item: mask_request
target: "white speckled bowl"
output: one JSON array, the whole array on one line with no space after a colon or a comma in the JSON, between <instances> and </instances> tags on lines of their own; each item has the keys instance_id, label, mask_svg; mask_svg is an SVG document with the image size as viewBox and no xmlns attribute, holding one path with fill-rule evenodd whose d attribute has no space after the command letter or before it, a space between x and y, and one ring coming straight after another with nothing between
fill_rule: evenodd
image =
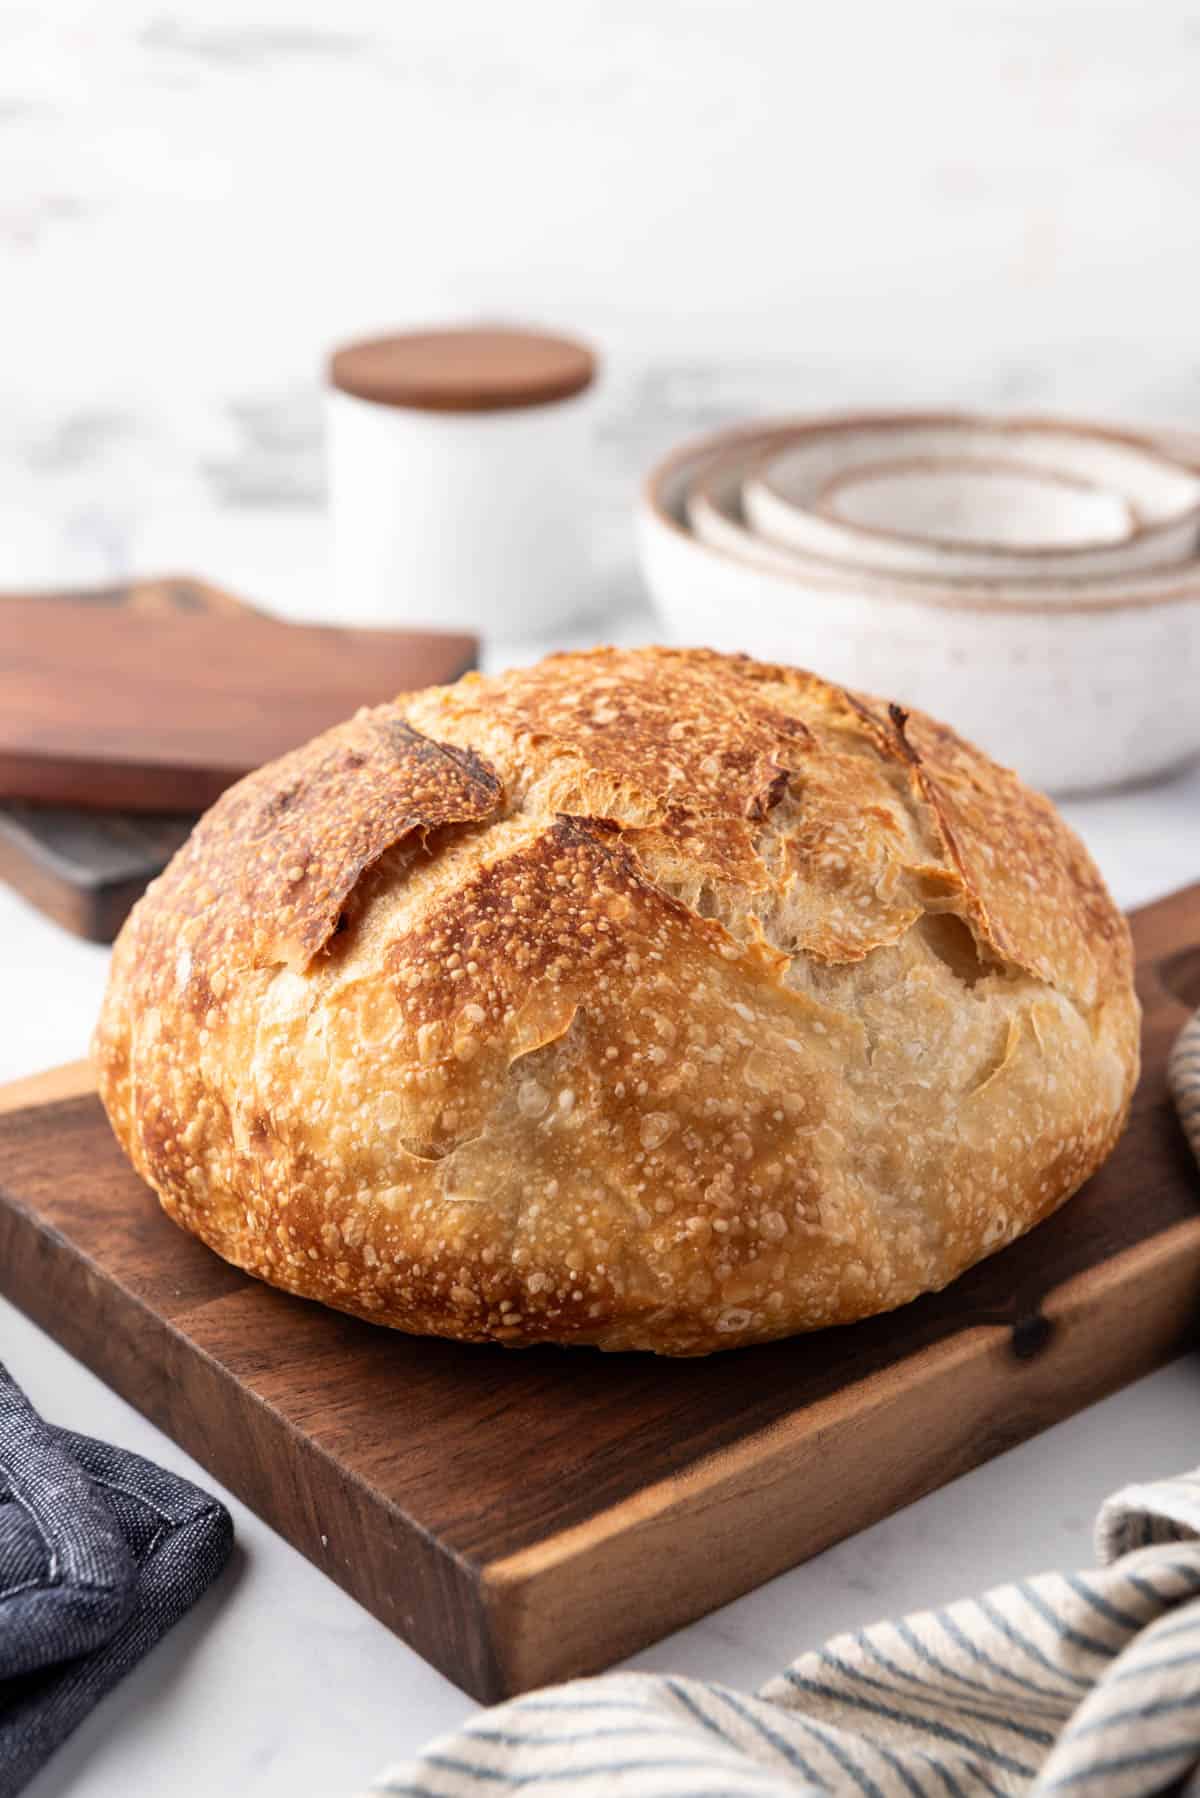
<instances>
[{"instance_id":1,"label":"white speckled bowl","mask_svg":"<svg viewBox=\"0 0 1200 1798\"><path fill-rule=\"evenodd\" d=\"M1127 495L1089 480L1014 458L942 454L907 454L846 469L828 478L815 494L812 510L823 520L882 541L884 548L916 549L965 573L963 558L983 558L982 573L994 573L996 561L1011 558L1025 572L1033 560L1117 545L1128 546L1141 529L1138 511ZM770 470L763 483L770 487Z\"/></svg>"},{"instance_id":2,"label":"white speckled bowl","mask_svg":"<svg viewBox=\"0 0 1200 1798\"><path fill-rule=\"evenodd\" d=\"M681 505L686 526L701 542L756 564L799 576L845 582L850 575L856 587L879 592L935 592L972 598L981 604L996 600L1074 606L1083 592L1151 596L1177 590L1195 564L1188 560L1127 575L1117 571L1093 576L1086 581L1026 568L1024 578L928 575L918 571L884 569L798 549L754 532L747 519L743 496L747 471L765 461L792 436L792 425L762 425L720 433L691 447L698 451L689 468ZM1194 450L1200 462L1200 439Z\"/></svg>"},{"instance_id":3,"label":"white speckled bowl","mask_svg":"<svg viewBox=\"0 0 1200 1798\"><path fill-rule=\"evenodd\" d=\"M785 441L795 423L726 430L684 446L659 463L647 479L639 512L640 556L650 592L673 639L805 666L838 682L902 700L945 719L1039 787L1060 793L1101 789L1150 777L1200 755L1200 565L1193 563L1085 583L938 581L845 567L756 539L727 507L736 471Z\"/></svg>"},{"instance_id":4,"label":"white speckled bowl","mask_svg":"<svg viewBox=\"0 0 1200 1798\"><path fill-rule=\"evenodd\" d=\"M1200 478L1135 434L1048 420L983 419L967 415L882 414L809 421L745 468L742 498L746 519L756 534L792 549L859 566L938 579L1070 579L1121 575L1189 560L1200 542Z\"/></svg>"}]
</instances>

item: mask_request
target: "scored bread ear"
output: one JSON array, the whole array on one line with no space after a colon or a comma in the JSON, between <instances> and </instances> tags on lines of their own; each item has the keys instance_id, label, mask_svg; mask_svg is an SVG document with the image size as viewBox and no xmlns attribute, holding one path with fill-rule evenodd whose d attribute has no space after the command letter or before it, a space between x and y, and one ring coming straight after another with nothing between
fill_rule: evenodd
<instances>
[{"instance_id":1,"label":"scored bread ear","mask_svg":"<svg viewBox=\"0 0 1200 1798\"><path fill-rule=\"evenodd\" d=\"M921 713L847 692L841 695L885 759L903 766L959 892L945 894L939 908L955 911L970 929L983 955L1044 980L1086 1012L1106 987L1131 979L1132 957L1128 933L1082 843L1046 799L1025 787L1012 771L989 760L948 727Z\"/></svg>"},{"instance_id":2,"label":"scored bread ear","mask_svg":"<svg viewBox=\"0 0 1200 1798\"><path fill-rule=\"evenodd\" d=\"M447 825L483 822L503 809L503 788L495 772L472 752L436 742L407 724L390 705L361 713L232 787L207 814L161 881L171 906L196 916L236 869L237 894L225 917L236 915L250 942L242 934L237 959L254 966L282 964L302 973L336 932L344 908L363 873L405 838Z\"/></svg>"}]
</instances>

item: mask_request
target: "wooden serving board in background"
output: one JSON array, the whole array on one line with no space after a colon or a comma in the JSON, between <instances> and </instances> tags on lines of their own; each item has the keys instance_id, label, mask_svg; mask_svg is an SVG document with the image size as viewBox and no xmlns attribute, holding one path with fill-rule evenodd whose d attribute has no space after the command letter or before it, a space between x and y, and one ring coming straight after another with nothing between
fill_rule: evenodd
<instances>
[{"instance_id":1,"label":"wooden serving board in background","mask_svg":"<svg viewBox=\"0 0 1200 1798\"><path fill-rule=\"evenodd\" d=\"M94 942L112 942L132 906L185 839L196 819L196 811L136 812L33 803L12 799L0 803L0 878L67 930ZM0 594L0 606L35 599L38 604L83 604L102 612L118 608L133 615L214 615L232 619L256 616L254 608L227 592L195 577L173 576L76 591L54 591L35 596ZM437 679L450 679L466 665L457 651Z\"/></svg>"},{"instance_id":2,"label":"wooden serving board in background","mask_svg":"<svg viewBox=\"0 0 1200 1798\"><path fill-rule=\"evenodd\" d=\"M61 1070L5 1090L0 1125L0 1289L167 1432L332 1577L450 1677L483 1701L605 1666L931 1490L1152 1368L1191 1342L1200 1313L1200 1180L1165 1091L1165 1056L1190 1006L1200 1004L1200 885L1143 910L1134 919L1145 1020L1144 1072L1128 1131L1108 1166L1054 1218L938 1295L864 1324L691 1362L549 1349L518 1352L403 1337L272 1291L226 1265L170 1223L119 1154L83 1068Z\"/></svg>"},{"instance_id":3,"label":"wooden serving board in background","mask_svg":"<svg viewBox=\"0 0 1200 1798\"><path fill-rule=\"evenodd\" d=\"M111 943L131 908L150 881L160 874L195 822L195 812L133 813L36 804L15 800L0 804L0 878L62 927L92 942ZM253 609L224 590L190 576L171 576L88 589L44 592L40 603L83 603L102 608L122 607L138 614L163 611L244 615ZM32 596L1 594L0 604Z\"/></svg>"},{"instance_id":4,"label":"wooden serving board in background","mask_svg":"<svg viewBox=\"0 0 1200 1798\"><path fill-rule=\"evenodd\" d=\"M0 603L0 799L153 812L201 810L243 774L344 718L362 705L383 702L400 691L453 680L474 663L477 645L471 636L292 624L247 610L105 607L68 599L53 604L34 596Z\"/></svg>"}]
</instances>

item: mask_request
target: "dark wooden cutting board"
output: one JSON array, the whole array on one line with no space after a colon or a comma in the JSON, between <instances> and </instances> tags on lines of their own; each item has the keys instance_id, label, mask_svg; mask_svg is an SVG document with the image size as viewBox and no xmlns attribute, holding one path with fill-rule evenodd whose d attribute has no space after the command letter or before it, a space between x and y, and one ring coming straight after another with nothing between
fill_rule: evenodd
<instances>
[{"instance_id":1,"label":"dark wooden cutting board","mask_svg":"<svg viewBox=\"0 0 1200 1798\"><path fill-rule=\"evenodd\" d=\"M940 1294L868 1323L694 1362L545 1349L520 1352L405 1338L272 1291L227 1266L169 1222L120 1156L82 1066L55 1071L0 1094L0 1288L436 1666L484 1701L606 1665L900 1507L1154 1367L1192 1341L1200 1311L1200 1180L1167 1097L1164 1068L1170 1041L1200 996L1200 885L1135 914L1146 1062L1129 1129L1110 1163L1062 1212Z\"/></svg>"},{"instance_id":2,"label":"dark wooden cutting board","mask_svg":"<svg viewBox=\"0 0 1200 1798\"><path fill-rule=\"evenodd\" d=\"M95 942L111 942L137 899L186 838L196 819L196 812L136 812L92 809L11 800L0 804L0 877L68 931ZM195 577L174 576L69 592L49 592L38 596L38 603L81 603L104 611L116 608L141 616L166 613L236 617L252 615L254 609L231 594ZM0 595L1 605L30 596Z\"/></svg>"},{"instance_id":3,"label":"dark wooden cutting board","mask_svg":"<svg viewBox=\"0 0 1200 1798\"><path fill-rule=\"evenodd\" d=\"M0 605L0 798L144 812L201 810L242 775L353 713L360 705L380 703L407 689L453 680L474 663L477 644L470 636L293 624L252 611L141 609L35 597L9 599Z\"/></svg>"},{"instance_id":4,"label":"dark wooden cutting board","mask_svg":"<svg viewBox=\"0 0 1200 1798\"><path fill-rule=\"evenodd\" d=\"M74 934L96 943L112 942L133 905L186 839L195 822L196 814L142 814L96 811L12 801L0 805L0 877L39 910Z\"/></svg>"}]
</instances>

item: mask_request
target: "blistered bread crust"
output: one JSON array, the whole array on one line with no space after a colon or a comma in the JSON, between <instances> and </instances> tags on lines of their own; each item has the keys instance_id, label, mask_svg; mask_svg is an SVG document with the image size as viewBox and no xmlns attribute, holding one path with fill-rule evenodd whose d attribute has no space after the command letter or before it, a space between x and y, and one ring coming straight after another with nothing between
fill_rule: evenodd
<instances>
[{"instance_id":1,"label":"blistered bread crust","mask_svg":"<svg viewBox=\"0 0 1200 1798\"><path fill-rule=\"evenodd\" d=\"M1082 846L1048 803L941 725L794 670L701 652L600 650L411 695L360 716L244 780L213 807L122 930L94 1047L103 1099L122 1145L172 1217L231 1262L282 1288L404 1330L517 1345L545 1341L691 1355L866 1317L939 1287L1055 1210L1106 1157L1121 1129L1137 1074L1139 1024L1128 931Z\"/></svg>"}]
</instances>

